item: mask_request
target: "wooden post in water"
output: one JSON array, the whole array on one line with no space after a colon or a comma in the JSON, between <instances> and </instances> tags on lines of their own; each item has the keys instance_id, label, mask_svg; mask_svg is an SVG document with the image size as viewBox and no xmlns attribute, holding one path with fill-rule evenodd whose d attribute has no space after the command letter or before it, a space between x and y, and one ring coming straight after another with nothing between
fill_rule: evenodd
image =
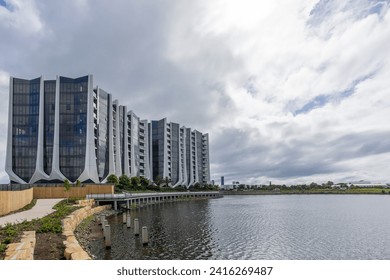
<instances>
[{"instance_id":1,"label":"wooden post in water","mask_svg":"<svg viewBox=\"0 0 390 280\"><path fill-rule=\"evenodd\" d=\"M142 229L142 243L143 245L147 245L149 241L148 234L148 230L146 226L143 226Z\"/></svg>"},{"instance_id":2,"label":"wooden post in water","mask_svg":"<svg viewBox=\"0 0 390 280\"><path fill-rule=\"evenodd\" d=\"M105 242L105 246L106 248L110 248L111 246L111 234L110 225L105 225L104 230Z\"/></svg>"},{"instance_id":3,"label":"wooden post in water","mask_svg":"<svg viewBox=\"0 0 390 280\"><path fill-rule=\"evenodd\" d=\"M105 219L105 215L100 215L99 224L99 225L103 224L103 220Z\"/></svg>"},{"instance_id":4,"label":"wooden post in water","mask_svg":"<svg viewBox=\"0 0 390 280\"><path fill-rule=\"evenodd\" d=\"M134 220L134 232L135 236L139 236L139 220L140 219L136 218Z\"/></svg>"},{"instance_id":5,"label":"wooden post in water","mask_svg":"<svg viewBox=\"0 0 390 280\"><path fill-rule=\"evenodd\" d=\"M122 216L123 222L124 225L127 221L126 212L123 212Z\"/></svg>"},{"instance_id":6,"label":"wooden post in water","mask_svg":"<svg viewBox=\"0 0 390 280\"><path fill-rule=\"evenodd\" d=\"M129 212L127 215L127 219L126 224L127 222L127 228L131 228L131 216Z\"/></svg>"},{"instance_id":7,"label":"wooden post in water","mask_svg":"<svg viewBox=\"0 0 390 280\"><path fill-rule=\"evenodd\" d=\"M109 222L105 219L105 215L104 218L102 220L102 229L104 232L105 227L108 223Z\"/></svg>"}]
</instances>

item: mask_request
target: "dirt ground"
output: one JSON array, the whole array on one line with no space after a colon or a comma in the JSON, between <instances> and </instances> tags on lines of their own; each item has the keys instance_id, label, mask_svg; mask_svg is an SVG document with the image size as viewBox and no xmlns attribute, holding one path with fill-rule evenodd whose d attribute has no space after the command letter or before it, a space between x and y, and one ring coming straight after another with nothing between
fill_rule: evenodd
<instances>
[{"instance_id":1,"label":"dirt ground","mask_svg":"<svg viewBox=\"0 0 390 280\"><path fill-rule=\"evenodd\" d=\"M64 250L65 248L62 242L66 239L61 234L51 233L36 233L36 244L34 254L34 260L59 260L64 259Z\"/></svg>"}]
</instances>

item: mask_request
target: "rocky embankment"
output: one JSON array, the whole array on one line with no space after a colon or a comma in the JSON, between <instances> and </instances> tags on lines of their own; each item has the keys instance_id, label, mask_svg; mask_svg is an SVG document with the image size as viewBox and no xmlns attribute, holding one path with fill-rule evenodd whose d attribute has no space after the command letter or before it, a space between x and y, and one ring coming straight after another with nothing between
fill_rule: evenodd
<instances>
[{"instance_id":1,"label":"rocky embankment","mask_svg":"<svg viewBox=\"0 0 390 280\"><path fill-rule=\"evenodd\" d=\"M105 210L101 212L92 216L85 220L78 226L74 232L76 238L81 247L87 252L92 259L97 259L96 255L96 251L102 248L104 246L97 246L97 243L103 242L104 238L102 227L99 223L99 219L100 215L104 215L109 216L113 215L117 212L113 210Z\"/></svg>"}]
</instances>

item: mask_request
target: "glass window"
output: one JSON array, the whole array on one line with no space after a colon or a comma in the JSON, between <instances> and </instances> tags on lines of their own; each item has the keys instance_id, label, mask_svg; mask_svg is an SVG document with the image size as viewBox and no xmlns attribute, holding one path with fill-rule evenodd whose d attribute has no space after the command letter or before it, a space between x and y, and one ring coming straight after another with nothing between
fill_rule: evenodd
<instances>
[{"instance_id":1,"label":"glass window","mask_svg":"<svg viewBox=\"0 0 390 280\"><path fill-rule=\"evenodd\" d=\"M30 180L35 170L35 166L37 154L38 130L39 114L40 78L32 80L26 80L14 78L13 81L13 107L12 148L12 166L14 173L27 182Z\"/></svg>"},{"instance_id":2,"label":"glass window","mask_svg":"<svg viewBox=\"0 0 390 280\"><path fill-rule=\"evenodd\" d=\"M88 76L75 79L60 77L60 113L59 111L60 119L60 157L61 161L60 168L61 172L71 181L76 181L84 169L85 165L86 139L87 128L88 94L88 90L87 86L88 82ZM83 91L79 91L81 87Z\"/></svg>"}]
</instances>

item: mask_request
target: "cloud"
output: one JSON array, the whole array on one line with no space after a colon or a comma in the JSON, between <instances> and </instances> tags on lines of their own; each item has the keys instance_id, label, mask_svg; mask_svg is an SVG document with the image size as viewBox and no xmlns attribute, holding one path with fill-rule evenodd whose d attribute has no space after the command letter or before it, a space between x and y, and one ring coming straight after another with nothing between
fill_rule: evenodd
<instances>
[{"instance_id":1,"label":"cloud","mask_svg":"<svg viewBox=\"0 0 390 280\"><path fill-rule=\"evenodd\" d=\"M1 32L18 32L22 36L26 36L30 35L35 34L41 31L44 27L39 15L39 12L36 6L35 1L13 0L8 0L0 2L0 20L2 23Z\"/></svg>"},{"instance_id":2,"label":"cloud","mask_svg":"<svg viewBox=\"0 0 390 280\"><path fill-rule=\"evenodd\" d=\"M142 118L155 119L166 117L170 120L210 134L212 178L217 180L224 175L227 182L235 180L254 183L277 182L296 182L356 180L390 181L390 167L385 164L388 152L390 101L388 94L390 72L388 42L390 38L390 24L389 1L277 1L199 1L188 3L167 0L149 1L116 1L114 5L105 1L36 1L6 0L0 7L0 50L2 55L0 63L0 93L3 100L8 97L8 76L34 78L42 75L46 78L53 78L57 75L75 77L94 73L94 81ZM6 128L7 106L3 104L1 128ZM4 152L0 153L0 161L4 163ZM6 136L2 135L0 143L5 143ZM373 162L378 162L378 169Z\"/></svg>"},{"instance_id":3,"label":"cloud","mask_svg":"<svg viewBox=\"0 0 390 280\"><path fill-rule=\"evenodd\" d=\"M294 114L295 115L309 112L314 109L325 106L327 103L332 102L340 102L344 99L349 97L350 96L354 93L357 86L362 82L373 77L376 73L371 73L371 74L353 81L351 85L347 88L344 90L332 94L324 95L318 95L312 100L307 103L301 108L295 111Z\"/></svg>"}]
</instances>

